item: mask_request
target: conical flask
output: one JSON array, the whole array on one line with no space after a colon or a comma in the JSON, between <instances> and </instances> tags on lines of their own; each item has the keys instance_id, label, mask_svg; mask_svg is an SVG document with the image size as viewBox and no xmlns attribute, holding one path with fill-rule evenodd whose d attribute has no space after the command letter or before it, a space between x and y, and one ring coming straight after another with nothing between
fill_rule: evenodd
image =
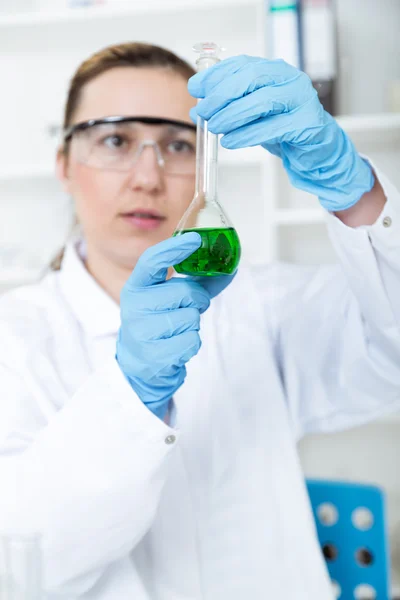
<instances>
[{"instance_id":1,"label":"conical flask","mask_svg":"<svg viewBox=\"0 0 400 600\"><path fill-rule=\"evenodd\" d=\"M207 121L198 116L197 121L196 154L196 184L194 198L178 224L174 236L193 231L200 234L202 241L200 248L185 260L173 267L178 273L195 276L215 276L232 274L236 269L239 263L241 252L241 248L238 235L218 201L218 136L209 131ZM214 42L196 44L192 49L199 54L196 64L199 71L206 69L218 62L220 49Z\"/></svg>"}]
</instances>

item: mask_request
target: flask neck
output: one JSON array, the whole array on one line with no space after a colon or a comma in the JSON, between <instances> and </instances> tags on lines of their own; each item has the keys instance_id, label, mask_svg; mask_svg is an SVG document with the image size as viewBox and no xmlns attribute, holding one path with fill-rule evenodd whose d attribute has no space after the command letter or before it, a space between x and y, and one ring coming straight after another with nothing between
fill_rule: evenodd
<instances>
[{"instance_id":1,"label":"flask neck","mask_svg":"<svg viewBox=\"0 0 400 600\"><path fill-rule=\"evenodd\" d=\"M197 119L197 138L196 142L197 146L196 151L197 155L196 170L196 185L195 194L203 199L205 203L217 201L218 153L218 136L212 133L208 129L208 122L199 116Z\"/></svg>"},{"instance_id":2,"label":"flask neck","mask_svg":"<svg viewBox=\"0 0 400 600\"><path fill-rule=\"evenodd\" d=\"M197 71L199 72L209 68L215 64L216 64L221 61L220 60L217 56L213 55L209 54L211 55L203 55L198 58L196 62Z\"/></svg>"}]
</instances>

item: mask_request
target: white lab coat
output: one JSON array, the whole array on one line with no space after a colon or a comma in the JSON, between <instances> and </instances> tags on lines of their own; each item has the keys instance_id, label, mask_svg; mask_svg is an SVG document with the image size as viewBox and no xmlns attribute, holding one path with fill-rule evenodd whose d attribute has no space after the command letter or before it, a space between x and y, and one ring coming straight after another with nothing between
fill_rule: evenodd
<instances>
[{"instance_id":1,"label":"white lab coat","mask_svg":"<svg viewBox=\"0 0 400 600\"><path fill-rule=\"evenodd\" d=\"M253 270L242 267L232 285L213 301L201 322L202 349L188 365L186 383L176 392L172 427L165 424L146 408L128 385L114 358L119 309L87 273L73 245L68 248L61 272L49 274L41 283L13 291L0 299L0 394L0 529L42 532L49 599L122 600L324 600L333 597L320 553L296 448L296 440L306 432L344 429L400 408L400 194L381 176L388 200L383 213L374 226L351 230L333 216L328 216L330 232L342 266L314 268L277 265ZM384 216L392 220L391 227L383 226Z\"/></svg>"}]
</instances>

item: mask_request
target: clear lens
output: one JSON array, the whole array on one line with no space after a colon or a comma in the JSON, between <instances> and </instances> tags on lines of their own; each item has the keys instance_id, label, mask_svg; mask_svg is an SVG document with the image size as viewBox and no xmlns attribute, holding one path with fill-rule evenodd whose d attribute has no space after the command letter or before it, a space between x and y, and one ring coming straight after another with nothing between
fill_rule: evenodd
<instances>
[{"instance_id":1,"label":"clear lens","mask_svg":"<svg viewBox=\"0 0 400 600\"><path fill-rule=\"evenodd\" d=\"M121 171L129 171L137 161L143 151L154 151L156 159L160 167L163 167L166 173L188 175L195 173L196 157L196 136L195 132L182 127L166 125L148 127L144 130L138 123L103 123L89 127L84 130L75 132L72 141L72 148L78 161L92 168Z\"/></svg>"}]
</instances>

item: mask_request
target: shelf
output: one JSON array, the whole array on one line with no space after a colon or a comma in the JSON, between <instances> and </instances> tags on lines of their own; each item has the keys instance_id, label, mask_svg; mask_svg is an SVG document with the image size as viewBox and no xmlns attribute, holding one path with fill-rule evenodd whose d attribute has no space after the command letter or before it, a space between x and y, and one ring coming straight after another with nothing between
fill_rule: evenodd
<instances>
[{"instance_id":1,"label":"shelf","mask_svg":"<svg viewBox=\"0 0 400 600\"><path fill-rule=\"evenodd\" d=\"M274 212L271 217L273 224L281 226L303 225L316 224L324 224L326 217L324 210L317 207L318 208L306 209L283 209Z\"/></svg>"},{"instance_id":2,"label":"shelf","mask_svg":"<svg viewBox=\"0 0 400 600\"><path fill-rule=\"evenodd\" d=\"M218 154L219 164L224 165L258 164L266 163L271 155L266 150L259 146L254 147L237 149L235 150L228 150L222 147L219 148Z\"/></svg>"},{"instance_id":3,"label":"shelf","mask_svg":"<svg viewBox=\"0 0 400 600\"><path fill-rule=\"evenodd\" d=\"M378 423L384 425L394 425L392 424L400 425L400 413L393 413L395 414L387 415L385 416L380 418L373 422L371 423Z\"/></svg>"},{"instance_id":4,"label":"shelf","mask_svg":"<svg viewBox=\"0 0 400 600\"><path fill-rule=\"evenodd\" d=\"M36 11L24 13L17 13L10 15L0 15L0 27L42 26L73 23L83 21L93 23L97 20L124 19L130 16L147 13L151 14L178 11L202 10L206 9L225 8L230 9L239 7L248 8L252 6L257 7L262 3L258 0L145 0L137 0L124 6L122 1L120 7L108 6L78 7L74 8L50 11Z\"/></svg>"},{"instance_id":5,"label":"shelf","mask_svg":"<svg viewBox=\"0 0 400 600\"><path fill-rule=\"evenodd\" d=\"M373 146L377 144L389 144L394 141L398 142L400 152L400 113L383 113L374 115L366 115L344 116L337 117L338 122L352 137L356 143L369 144ZM246 148L235 150L228 150L221 147L219 151L220 166L228 165L239 166L245 164L249 165L266 164L271 155L262 148L258 147ZM30 179L53 178L55 168L53 164L42 163L38 164L31 163L0 168L0 181L10 181L18 179ZM323 211L313 210L281 211L277 216L276 223L283 225L288 225L300 223L318 223L323 222Z\"/></svg>"},{"instance_id":6,"label":"shelf","mask_svg":"<svg viewBox=\"0 0 400 600\"><path fill-rule=\"evenodd\" d=\"M32 164L13 165L7 168L0 168L0 182L14 181L20 179L38 179L43 178L47 179L55 177L55 165L45 164L46 163L38 164L30 163Z\"/></svg>"},{"instance_id":7,"label":"shelf","mask_svg":"<svg viewBox=\"0 0 400 600\"><path fill-rule=\"evenodd\" d=\"M385 144L395 141L400 143L400 113L376 113L378 114L354 115L343 115L335 117L340 126L356 141L361 141L367 143L378 143Z\"/></svg>"},{"instance_id":8,"label":"shelf","mask_svg":"<svg viewBox=\"0 0 400 600\"><path fill-rule=\"evenodd\" d=\"M377 131L377 132L394 128L400 128L400 113L376 113L378 114L352 115L340 115L335 118L346 131L350 133L360 133L367 130L370 131Z\"/></svg>"},{"instance_id":9,"label":"shelf","mask_svg":"<svg viewBox=\"0 0 400 600\"><path fill-rule=\"evenodd\" d=\"M48 163L37 163L39 164L29 163L31 164L13 165L9 167L0 169L0 183L10 181L21 179L28 179L55 178L55 165ZM219 152L219 165L224 166L250 164L258 165L268 160L269 155L265 150L259 147L234 150L228 150L221 148Z\"/></svg>"}]
</instances>

